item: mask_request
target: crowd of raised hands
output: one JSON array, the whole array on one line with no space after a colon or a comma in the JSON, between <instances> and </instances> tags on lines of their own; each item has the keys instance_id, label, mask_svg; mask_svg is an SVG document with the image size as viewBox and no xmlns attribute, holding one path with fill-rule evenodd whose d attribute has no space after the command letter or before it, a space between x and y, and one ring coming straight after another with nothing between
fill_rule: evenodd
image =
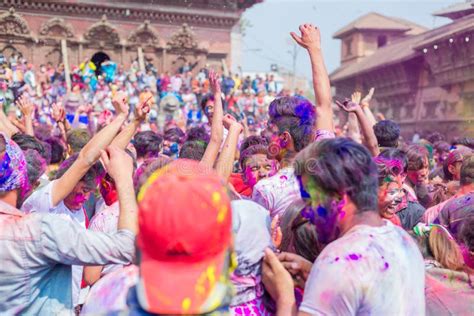
<instances>
[{"instance_id":1,"label":"crowd of raised hands","mask_svg":"<svg viewBox=\"0 0 474 316\"><path fill-rule=\"evenodd\" d=\"M397 122L376 118L369 105L375 93L372 87L365 96L357 91L350 96L333 97L322 51L320 30L312 24L303 24L290 37L307 52L311 62L315 103L298 94L277 90L270 78L254 83L221 74L212 69L201 70L195 77L185 72L173 79L137 71L123 78L120 70L108 84L98 77L92 102L79 101L92 88L78 70L75 80L87 83L54 99L50 88L65 78L41 81L39 90L28 88L0 112L1 151L0 190L0 259L6 264L0 267L0 313L49 315L65 313L89 315L121 313L133 315L166 314L235 315L280 315L398 314L421 315L448 310L467 315L474 304L474 294L470 280L474 266L474 219L472 138L462 138L448 144L438 132L417 143L403 142ZM335 126L333 104L348 116L346 126ZM256 97L246 89L262 90ZM453 301L454 292L464 303ZM105 98L94 98L104 91Z\"/></svg>"}]
</instances>

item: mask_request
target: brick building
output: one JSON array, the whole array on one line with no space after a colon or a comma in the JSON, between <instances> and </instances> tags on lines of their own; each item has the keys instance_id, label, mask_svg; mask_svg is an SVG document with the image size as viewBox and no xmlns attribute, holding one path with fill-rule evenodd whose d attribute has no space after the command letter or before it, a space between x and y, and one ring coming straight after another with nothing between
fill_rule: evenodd
<instances>
[{"instance_id":1,"label":"brick building","mask_svg":"<svg viewBox=\"0 0 474 316\"><path fill-rule=\"evenodd\" d=\"M187 62L200 66L221 64L223 61L229 68L233 58L232 53L233 29L237 28L241 12L260 0L128 0L119 1L109 0L58 0L54 1L40 0L2 0L0 4L0 52L7 57L13 53L19 53L35 64L50 62L57 65L66 59L71 66L79 64L86 59L101 60L109 58L128 67L134 59L151 61L159 71L169 70L174 71Z\"/></svg>"},{"instance_id":2,"label":"brick building","mask_svg":"<svg viewBox=\"0 0 474 316\"><path fill-rule=\"evenodd\" d=\"M451 18L452 23L430 30L409 21L373 13L366 14L337 32L333 37L341 40L341 66L330 75L331 81L336 90L336 96L349 96L355 90L367 92L371 87L376 87L373 107L387 118L398 121L402 126L402 131L407 137L416 132L423 134L435 130L445 134L448 139L461 134L474 136L474 2L470 0L435 13L435 15Z\"/></svg>"}]
</instances>

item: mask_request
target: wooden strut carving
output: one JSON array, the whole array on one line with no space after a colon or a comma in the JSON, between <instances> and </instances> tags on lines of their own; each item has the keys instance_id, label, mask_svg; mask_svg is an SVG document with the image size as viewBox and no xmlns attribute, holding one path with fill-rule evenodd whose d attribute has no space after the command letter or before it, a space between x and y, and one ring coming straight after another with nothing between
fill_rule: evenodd
<instances>
[{"instance_id":1,"label":"wooden strut carving","mask_svg":"<svg viewBox=\"0 0 474 316\"><path fill-rule=\"evenodd\" d=\"M90 27L84 35L84 39L88 40L90 42L99 44L99 46L103 47L106 45L115 45L120 44L120 38L118 33L116 29L107 19L106 15L103 15L100 21L90 26Z\"/></svg>"},{"instance_id":2,"label":"wooden strut carving","mask_svg":"<svg viewBox=\"0 0 474 316\"><path fill-rule=\"evenodd\" d=\"M193 51L198 49L198 45L194 34L189 26L185 22L180 29L174 34L168 42L168 46L172 49L177 50L181 52L189 51Z\"/></svg>"},{"instance_id":3,"label":"wooden strut carving","mask_svg":"<svg viewBox=\"0 0 474 316\"><path fill-rule=\"evenodd\" d=\"M158 33L155 28L151 25L149 20L145 20L143 24L139 26L136 30L131 33L128 39L128 42L134 44L139 44L145 46L159 46L159 40Z\"/></svg>"},{"instance_id":4,"label":"wooden strut carving","mask_svg":"<svg viewBox=\"0 0 474 316\"><path fill-rule=\"evenodd\" d=\"M30 35L30 30L26 21L26 20L16 13L13 7L8 10L10 11L4 13L0 15L0 34L9 35Z\"/></svg>"},{"instance_id":5,"label":"wooden strut carving","mask_svg":"<svg viewBox=\"0 0 474 316\"><path fill-rule=\"evenodd\" d=\"M73 38L74 34L72 26L64 20L65 19L55 17L47 21L41 26L39 34L43 36L58 36L62 37Z\"/></svg>"}]
</instances>

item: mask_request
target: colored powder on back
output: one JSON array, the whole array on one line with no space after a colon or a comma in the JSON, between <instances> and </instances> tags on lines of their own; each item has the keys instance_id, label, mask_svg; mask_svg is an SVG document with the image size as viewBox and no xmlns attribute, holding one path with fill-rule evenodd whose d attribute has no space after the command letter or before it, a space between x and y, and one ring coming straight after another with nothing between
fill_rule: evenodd
<instances>
[{"instance_id":1,"label":"colored powder on back","mask_svg":"<svg viewBox=\"0 0 474 316\"><path fill-rule=\"evenodd\" d=\"M362 256L363 255L357 254L350 254L345 258L348 260L359 260Z\"/></svg>"},{"instance_id":2,"label":"colored powder on back","mask_svg":"<svg viewBox=\"0 0 474 316\"><path fill-rule=\"evenodd\" d=\"M317 209L317 212L320 217L326 217L327 215L327 209L320 205L319 205Z\"/></svg>"}]
</instances>

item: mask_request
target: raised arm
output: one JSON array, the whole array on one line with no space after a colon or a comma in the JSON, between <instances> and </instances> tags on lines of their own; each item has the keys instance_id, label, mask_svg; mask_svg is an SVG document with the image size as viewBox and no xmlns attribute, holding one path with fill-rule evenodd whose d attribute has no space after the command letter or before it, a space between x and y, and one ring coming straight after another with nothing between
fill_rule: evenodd
<instances>
[{"instance_id":1,"label":"raised arm","mask_svg":"<svg viewBox=\"0 0 474 316\"><path fill-rule=\"evenodd\" d=\"M367 95L361 100L360 104L368 120L372 127L377 123L377 121L374 115L371 110L369 105L374 93L375 88L372 87Z\"/></svg>"},{"instance_id":2,"label":"raised arm","mask_svg":"<svg viewBox=\"0 0 474 316\"><path fill-rule=\"evenodd\" d=\"M295 32L291 32L291 35L298 44L307 50L311 61L313 84L316 100L316 105L317 119L315 125L315 129L326 130L332 132L334 132L332 101L331 91L329 77L325 65L321 48L321 41L320 30L312 24L304 24L299 27L302 36L298 36Z\"/></svg>"},{"instance_id":3,"label":"raised arm","mask_svg":"<svg viewBox=\"0 0 474 316\"><path fill-rule=\"evenodd\" d=\"M226 182L227 182L232 172L235 159L235 153L236 153L239 136L243 129L242 125L235 120L231 115L228 114L224 117L223 122L228 130L229 132L225 141L223 149L219 157L216 167L217 172L220 177Z\"/></svg>"},{"instance_id":4,"label":"raised arm","mask_svg":"<svg viewBox=\"0 0 474 316\"><path fill-rule=\"evenodd\" d=\"M55 103L54 102L51 106L51 114L52 118L57 124L61 134L61 138L65 145L67 142L67 133L70 128L70 127L66 119L66 116L64 108L59 104Z\"/></svg>"},{"instance_id":5,"label":"raised arm","mask_svg":"<svg viewBox=\"0 0 474 316\"><path fill-rule=\"evenodd\" d=\"M357 116L354 112L350 112L349 114L348 112L348 129L347 134L350 138L359 143L363 143L362 142L359 125ZM352 102L357 103L355 104L360 104L361 95L360 92L354 92L351 97Z\"/></svg>"},{"instance_id":6,"label":"raised arm","mask_svg":"<svg viewBox=\"0 0 474 316\"><path fill-rule=\"evenodd\" d=\"M135 234L137 233L138 227L137 217L138 209L133 183L133 165L132 158L122 150L115 146L110 146L105 150L101 150L101 160L108 174L113 178L115 183L118 183L117 188L119 200L120 212L117 229L120 230L128 230Z\"/></svg>"},{"instance_id":7,"label":"raised arm","mask_svg":"<svg viewBox=\"0 0 474 316\"><path fill-rule=\"evenodd\" d=\"M34 137L33 120L32 116L35 110L35 107L25 94L24 94L16 101L16 105L18 106L20 110L23 115L25 127L25 134L29 135Z\"/></svg>"},{"instance_id":8,"label":"raised arm","mask_svg":"<svg viewBox=\"0 0 474 316\"><path fill-rule=\"evenodd\" d=\"M222 123L223 117L223 109L221 93L221 89L217 74L212 70L209 73L210 88L214 96L214 108L212 120L211 132L211 136L210 141L203 156L201 160L201 164L203 164L209 168L213 168L216 159L223 139L223 127Z\"/></svg>"},{"instance_id":9,"label":"raised arm","mask_svg":"<svg viewBox=\"0 0 474 316\"><path fill-rule=\"evenodd\" d=\"M124 128L122 130L112 142L111 145L119 148L123 150L127 147L134 135L137 130L145 119L147 115L150 110L150 107L148 103L151 97L144 102L136 106L134 119Z\"/></svg>"},{"instance_id":10,"label":"raised arm","mask_svg":"<svg viewBox=\"0 0 474 316\"><path fill-rule=\"evenodd\" d=\"M340 108L349 113L355 113L359 122L365 140L365 144L373 156L377 156L379 153L379 149L377 140L374 132L372 127L366 117L362 109L359 104L347 100L343 102L336 101L336 103Z\"/></svg>"},{"instance_id":11,"label":"raised arm","mask_svg":"<svg viewBox=\"0 0 474 316\"><path fill-rule=\"evenodd\" d=\"M4 132L5 133L10 137L15 134L19 132L20 132L19 128L17 127L8 119L3 110L3 105L4 104L0 103L0 131Z\"/></svg>"},{"instance_id":12,"label":"raised arm","mask_svg":"<svg viewBox=\"0 0 474 316\"><path fill-rule=\"evenodd\" d=\"M128 115L128 105L125 101L125 94L117 94L113 101L117 114L113 121L107 126L96 134L84 147L80 152L78 157L71 167L67 170L65 174L54 183L52 190L52 205L55 206L67 196L73 189L90 167L96 162L100 155L101 150L105 149L112 141L116 136L122 125L125 121Z\"/></svg>"},{"instance_id":13,"label":"raised arm","mask_svg":"<svg viewBox=\"0 0 474 316\"><path fill-rule=\"evenodd\" d=\"M94 265L102 265L111 263L128 264L132 261L135 253L134 241L137 230L137 217L138 209L135 197L132 178L133 168L132 159L123 151L111 145L107 150L101 152L101 159L107 171L116 183L121 183L117 186L120 208L117 232L108 234L85 230L78 225L69 221L65 221L52 214L43 219L41 245L43 250L43 255L52 260L63 264Z\"/></svg>"}]
</instances>

